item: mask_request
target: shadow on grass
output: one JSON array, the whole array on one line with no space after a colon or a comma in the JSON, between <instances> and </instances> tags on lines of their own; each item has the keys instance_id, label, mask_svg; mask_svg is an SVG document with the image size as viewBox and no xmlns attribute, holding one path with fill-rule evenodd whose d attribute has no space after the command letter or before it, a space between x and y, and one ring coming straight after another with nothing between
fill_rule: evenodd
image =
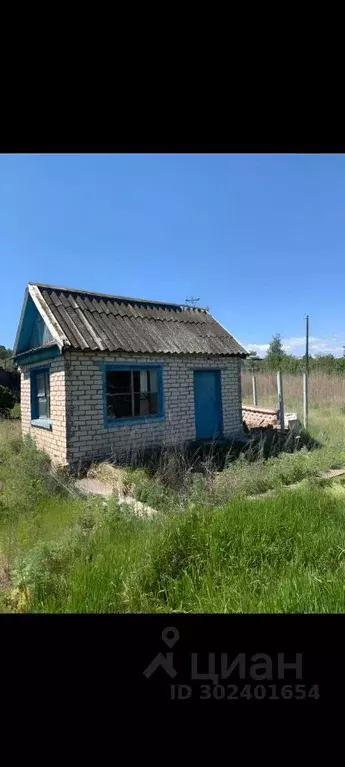
<instances>
[{"instance_id":1,"label":"shadow on grass","mask_svg":"<svg viewBox=\"0 0 345 767\"><path fill-rule=\"evenodd\" d=\"M267 458L278 455L282 452L291 453L298 451L305 447L308 450L313 450L322 447L321 443L309 434L306 430L302 429L298 435L292 431L287 431L281 432L280 430L269 428L257 428L250 431L247 436L248 441L244 451L254 452L254 460L257 453L262 457Z\"/></svg>"},{"instance_id":2,"label":"shadow on grass","mask_svg":"<svg viewBox=\"0 0 345 767\"><path fill-rule=\"evenodd\" d=\"M253 429L248 435L245 443L239 441L229 442L223 441L208 443L194 443L188 449L190 453L190 459L194 470L199 471L211 461L215 470L221 470L242 455L250 462L278 456L281 452L293 453L302 449L313 450L321 447L321 443L314 439L309 433L304 431L297 435L292 432L281 432L275 429L265 428Z\"/></svg>"},{"instance_id":3,"label":"shadow on grass","mask_svg":"<svg viewBox=\"0 0 345 767\"><path fill-rule=\"evenodd\" d=\"M283 432L270 428L258 428L250 431L246 436L246 441L232 441L223 439L208 441L195 441L182 446L162 447L132 451L124 455L112 456L111 461L119 465L138 467L144 467L153 475L159 472L166 472L170 467L173 477L177 468L179 474L184 471L198 472L220 471L243 455L250 462L278 456L281 452L290 453L296 452L304 448L311 450L321 447L321 443L316 440L307 432L303 431L298 435L292 432Z\"/></svg>"}]
</instances>

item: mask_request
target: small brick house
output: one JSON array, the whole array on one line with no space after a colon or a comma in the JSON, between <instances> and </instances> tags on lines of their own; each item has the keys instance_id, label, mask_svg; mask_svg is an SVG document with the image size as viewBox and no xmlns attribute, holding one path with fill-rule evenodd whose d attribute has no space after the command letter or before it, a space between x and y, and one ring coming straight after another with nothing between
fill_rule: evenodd
<instances>
[{"instance_id":1,"label":"small brick house","mask_svg":"<svg viewBox=\"0 0 345 767\"><path fill-rule=\"evenodd\" d=\"M55 464L72 466L103 458L113 458L134 451L162 445L181 445L186 442L218 438L235 439L242 435L241 384L241 360L248 355L237 341L204 309L182 305L135 299L30 283L26 291L14 349L14 358L21 375L21 413L23 434L30 434L40 448L45 450Z\"/></svg>"}]
</instances>

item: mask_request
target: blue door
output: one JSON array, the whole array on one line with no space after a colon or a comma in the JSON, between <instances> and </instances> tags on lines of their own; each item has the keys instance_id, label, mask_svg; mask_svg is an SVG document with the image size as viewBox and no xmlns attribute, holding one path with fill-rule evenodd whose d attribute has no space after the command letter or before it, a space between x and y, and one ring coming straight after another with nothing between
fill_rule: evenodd
<instances>
[{"instance_id":1,"label":"blue door","mask_svg":"<svg viewBox=\"0 0 345 767\"><path fill-rule=\"evenodd\" d=\"M197 439L210 439L218 437L222 434L222 416L221 387L220 370L194 370L194 392L195 412L196 434Z\"/></svg>"}]
</instances>

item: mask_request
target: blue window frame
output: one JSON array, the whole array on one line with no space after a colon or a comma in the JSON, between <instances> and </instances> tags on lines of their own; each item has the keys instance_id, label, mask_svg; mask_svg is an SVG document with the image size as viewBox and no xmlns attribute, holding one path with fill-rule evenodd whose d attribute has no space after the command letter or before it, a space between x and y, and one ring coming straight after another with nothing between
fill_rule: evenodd
<instances>
[{"instance_id":1,"label":"blue window frame","mask_svg":"<svg viewBox=\"0 0 345 767\"><path fill-rule=\"evenodd\" d=\"M151 364L135 364L127 365L120 363L114 364L105 364L103 370L103 385L104 419L105 425L108 427L131 423L144 422L164 419L163 385L162 366Z\"/></svg>"},{"instance_id":2,"label":"blue window frame","mask_svg":"<svg viewBox=\"0 0 345 767\"><path fill-rule=\"evenodd\" d=\"M35 368L30 371L31 397L31 425L51 429L52 424L50 417L50 371L49 367L41 367L39 368Z\"/></svg>"}]
</instances>

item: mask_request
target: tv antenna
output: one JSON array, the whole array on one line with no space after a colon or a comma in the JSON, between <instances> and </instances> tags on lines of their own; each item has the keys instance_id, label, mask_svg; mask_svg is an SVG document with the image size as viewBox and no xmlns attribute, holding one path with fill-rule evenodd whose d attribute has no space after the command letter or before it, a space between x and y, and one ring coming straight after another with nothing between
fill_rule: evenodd
<instances>
[{"instance_id":1,"label":"tv antenna","mask_svg":"<svg viewBox=\"0 0 345 767\"><path fill-rule=\"evenodd\" d=\"M186 303L191 305L191 306L195 307L198 301L200 301L200 297L196 298L190 297L185 299Z\"/></svg>"}]
</instances>

